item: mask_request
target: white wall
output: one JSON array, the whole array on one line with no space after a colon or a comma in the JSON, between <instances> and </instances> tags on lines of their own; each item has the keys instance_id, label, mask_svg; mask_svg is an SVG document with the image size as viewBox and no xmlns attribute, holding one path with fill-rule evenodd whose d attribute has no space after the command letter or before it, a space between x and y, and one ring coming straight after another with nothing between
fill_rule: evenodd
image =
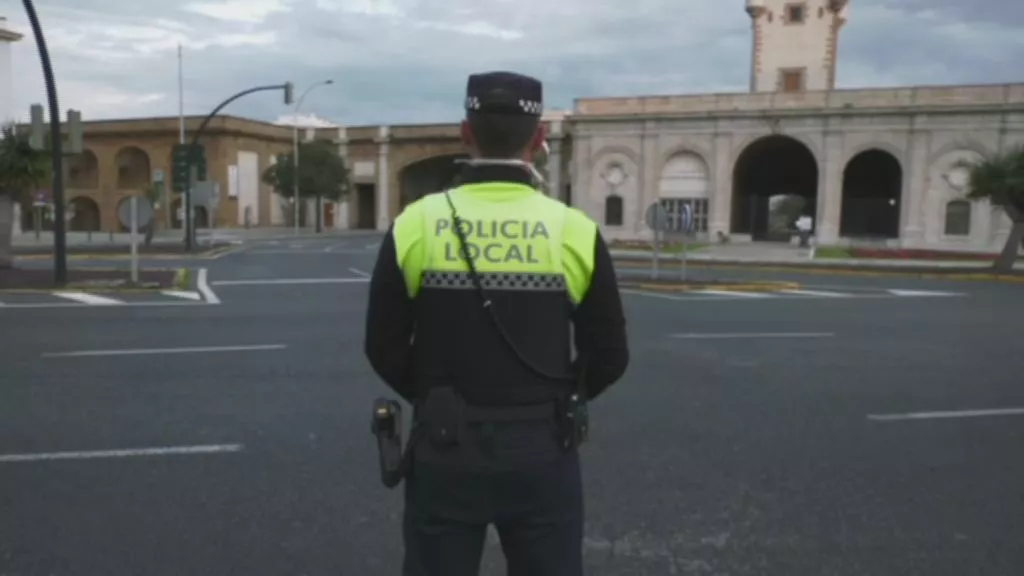
<instances>
[{"instance_id":1,"label":"white wall","mask_svg":"<svg viewBox=\"0 0 1024 576\"><path fill-rule=\"evenodd\" d=\"M6 41L0 40L0 122L5 124L16 119L18 115L15 109L15 94L12 64L12 43ZM0 18L0 29L5 28L4 21Z\"/></svg>"},{"instance_id":2,"label":"white wall","mask_svg":"<svg viewBox=\"0 0 1024 576\"><path fill-rule=\"evenodd\" d=\"M276 190L272 190L270 198L270 224L277 226L284 225L286 221L284 211L286 207L286 201ZM270 157L270 165L272 166L276 164L277 159L276 155Z\"/></svg>"},{"instance_id":3,"label":"white wall","mask_svg":"<svg viewBox=\"0 0 1024 576\"><path fill-rule=\"evenodd\" d=\"M239 151L237 160L238 172L238 225L243 226L246 221L246 209L249 209L249 223L254 226L260 224L259 203L259 190L260 186L259 173L259 157L257 152Z\"/></svg>"}]
</instances>

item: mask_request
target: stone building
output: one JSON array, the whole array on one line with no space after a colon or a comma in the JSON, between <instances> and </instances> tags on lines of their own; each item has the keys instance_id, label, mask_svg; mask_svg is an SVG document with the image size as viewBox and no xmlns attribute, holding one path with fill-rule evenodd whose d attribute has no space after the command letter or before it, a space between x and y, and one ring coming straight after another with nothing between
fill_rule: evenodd
<instances>
[{"instance_id":1,"label":"stone building","mask_svg":"<svg viewBox=\"0 0 1024 576\"><path fill-rule=\"evenodd\" d=\"M747 9L752 21L751 93L578 99L570 121L573 142L572 182L579 191L573 201L599 221L608 237L626 239L649 237L643 215L650 204L660 202L677 225L687 203L692 208L698 237L736 241L789 239L793 219L801 214L813 218L816 237L820 244L883 243L896 246L961 250L992 250L1003 246L1011 224L999 208L964 200L965 171L955 167L956 162L1024 142L1024 85L957 86L851 90L834 90L839 31L847 17L847 2L834 1L749 0Z\"/></svg>"},{"instance_id":2,"label":"stone building","mask_svg":"<svg viewBox=\"0 0 1024 576\"><path fill-rule=\"evenodd\" d=\"M68 203L68 229L74 231L122 232L126 229L117 216L119 205L134 195L145 196L148 188L156 182L163 192L154 217L158 228L181 228L181 198L171 190L172 149L179 140L179 118L147 118L83 122L85 152L68 159L65 197ZM232 227L271 221L269 215L282 209L274 205L270 188L260 181L260 175L273 161L278 153L291 151L292 134L288 128L229 116L219 116L210 123L202 140L206 149L209 179L219 188L220 201L214 204L196 206L196 222L199 227ZM187 117L186 131L197 129L203 118ZM27 211L23 216L23 229L31 226L32 214Z\"/></svg>"}]
</instances>

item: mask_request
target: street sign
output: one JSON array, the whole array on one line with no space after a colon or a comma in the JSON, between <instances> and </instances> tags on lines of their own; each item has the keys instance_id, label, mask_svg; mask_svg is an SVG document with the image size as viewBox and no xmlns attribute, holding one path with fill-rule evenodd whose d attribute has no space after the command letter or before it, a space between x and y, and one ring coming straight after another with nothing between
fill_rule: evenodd
<instances>
[{"instance_id":1,"label":"street sign","mask_svg":"<svg viewBox=\"0 0 1024 576\"><path fill-rule=\"evenodd\" d=\"M37 190L34 195L33 200L33 207L40 208L48 206L50 202L49 194L47 190Z\"/></svg>"},{"instance_id":2,"label":"street sign","mask_svg":"<svg viewBox=\"0 0 1024 576\"><path fill-rule=\"evenodd\" d=\"M163 183L165 180L165 174L163 170L158 169L153 171L153 183Z\"/></svg>"},{"instance_id":3,"label":"street sign","mask_svg":"<svg viewBox=\"0 0 1024 576\"><path fill-rule=\"evenodd\" d=\"M645 224L652 230L659 232L663 232L667 229L669 224L668 215L664 208L659 201L649 205L645 213Z\"/></svg>"},{"instance_id":4,"label":"street sign","mask_svg":"<svg viewBox=\"0 0 1024 576\"><path fill-rule=\"evenodd\" d=\"M137 228L143 228L149 225L153 218L154 212L152 205L148 199L141 197L137 197ZM121 224L127 228L130 228L132 223L131 196L122 200L118 206L118 218Z\"/></svg>"},{"instance_id":5,"label":"street sign","mask_svg":"<svg viewBox=\"0 0 1024 576\"><path fill-rule=\"evenodd\" d=\"M172 182L174 191L181 192L187 190L189 182L189 166L195 166L197 173L197 181L203 181L207 180L207 161L204 147L199 144L194 145L188 144L176 144L172 152Z\"/></svg>"}]
</instances>

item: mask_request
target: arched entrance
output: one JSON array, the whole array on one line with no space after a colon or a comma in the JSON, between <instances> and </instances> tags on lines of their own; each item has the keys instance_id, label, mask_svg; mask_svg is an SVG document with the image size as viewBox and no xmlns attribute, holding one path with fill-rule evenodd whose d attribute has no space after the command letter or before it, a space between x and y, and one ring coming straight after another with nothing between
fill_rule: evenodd
<instances>
[{"instance_id":1,"label":"arched entrance","mask_svg":"<svg viewBox=\"0 0 1024 576\"><path fill-rule=\"evenodd\" d=\"M794 224L799 216L810 216L817 227L816 214L818 179L818 165L813 153L801 142L791 137L780 135L770 135L757 140L746 147L735 162L733 177L733 204L731 230L733 234L749 234L756 240L788 241L795 230Z\"/></svg>"},{"instance_id":2,"label":"arched entrance","mask_svg":"<svg viewBox=\"0 0 1024 576\"><path fill-rule=\"evenodd\" d=\"M899 237L900 201L902 186L902 169L898 160L891 153L878 149L869 149L854 156L847 164L844 170L842 192L842 209L840 221L840 236L849 237L894 239Z\"/></svg>"},{"instance_id":3,"label":"arched entrance","mask_svg":"<svg viewBox=\"0 0 1024 576\"><path fill-rule=\"evenodd\" d=\"M80 196L72 199L69 203L70 212L73 214L68 222L67 231L80 232L100 231L100 210L98 204L92 199L84 196Z\"/></svg>"},{"instance_id":4,"label":"arched entrance","mask_svg":"<svg viewBox=\"0 0 1024 576\"><path fill-rule=\"evenodd\" d=\"M428 194L442 191L458 184L457 178L463 167L455 161L469 157L464 154L451 154L428 158L411 164L402 169L400 176L400 206L403 208L410 203Z\"/></svg>"}]
</instances>

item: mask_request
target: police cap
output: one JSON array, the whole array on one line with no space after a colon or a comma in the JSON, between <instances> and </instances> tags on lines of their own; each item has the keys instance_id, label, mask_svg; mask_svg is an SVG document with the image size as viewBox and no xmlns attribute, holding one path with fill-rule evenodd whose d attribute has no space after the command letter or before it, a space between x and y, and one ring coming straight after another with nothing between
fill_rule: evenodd
<instances>
[{"instance_id":1,"label":"police cap","mask_svg":"<svg viewBox=\"0 0 1024 576\"><path fill-rule=\"evenodd\" d=\"M531 77L511 72L496 71L470 75L468 79L465 107L467 111L532 116L541 117L543 110L543 90L541 81Z\"/></svg>"}]
</instances>

